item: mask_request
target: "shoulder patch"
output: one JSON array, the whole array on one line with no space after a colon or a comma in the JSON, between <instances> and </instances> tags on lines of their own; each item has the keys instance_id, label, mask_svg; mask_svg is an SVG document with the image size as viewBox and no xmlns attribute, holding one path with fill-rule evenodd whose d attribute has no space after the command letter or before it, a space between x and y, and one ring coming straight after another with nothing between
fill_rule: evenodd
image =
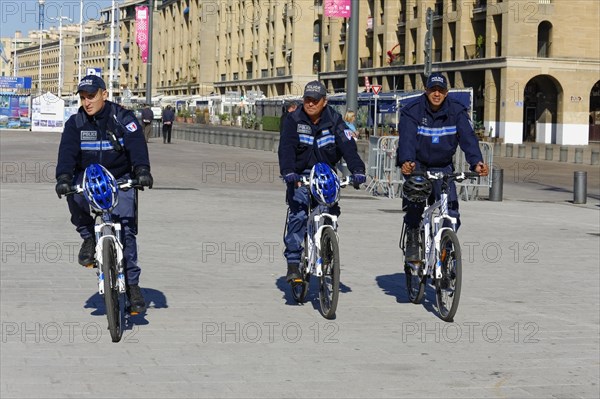
<instances>
[{"instance_id":1,"label":"shoulder patch","mask_svg":"<svg viewBox=\"0 0 600 399\"><path fill-rule=\"evenodd\" d=\"M134 122L132 122L126 125L127 130L131 132L135 132L138 128L136 123Z\"/></svg>"},{"instance_id":2,"label":"shoulder patch","mask_svg":"<svg viewBox=\"0 0 600 399\"><path fill-rule=\"evenodd\" d=\"M349 129L344 129L344 132L345 136L348 140L352 140L354 138L353 135L353 131Z\"/></svg>"}]
</instances>

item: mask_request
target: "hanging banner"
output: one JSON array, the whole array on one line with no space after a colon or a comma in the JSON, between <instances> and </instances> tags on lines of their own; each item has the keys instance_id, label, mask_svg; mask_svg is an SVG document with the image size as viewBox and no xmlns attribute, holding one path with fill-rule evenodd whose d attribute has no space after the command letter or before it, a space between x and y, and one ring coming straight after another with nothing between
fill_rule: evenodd
<instances>
[{"instance_id":1,"label":"hanging banner","mask_svg":"<svg viewBox=\"0 0 600 399\"><path fill-rule=\"evenodd\" d=\"M148 6L137 6L136 9L136 43L140 50L141 56L143 63L147 63L148 53L148 23L149 25Z\"/></svg>"},{"instance_id":2,"label":"hanging banner","mask_svg":"<svg viewBox=\"0 0 600 399\"><path fill-rule=\"evenodd\" d=\"M326 0L324 4L324 16L332 18L350 18L351 14L351 0Z\"/></svg>"}]
</instances>

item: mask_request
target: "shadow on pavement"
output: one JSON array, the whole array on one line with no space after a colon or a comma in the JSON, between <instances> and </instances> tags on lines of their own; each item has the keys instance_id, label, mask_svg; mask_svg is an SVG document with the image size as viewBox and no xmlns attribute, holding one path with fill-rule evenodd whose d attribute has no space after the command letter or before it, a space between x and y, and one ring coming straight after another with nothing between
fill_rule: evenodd
<instances>
[{"instance_id":1,"label":"shadow on pavement","mask_svg":"<svg viewBox=\"0 0 600 399\"><path fill-rule=\"evenodd\" d=\"M128 322L125 329L128 330L132 329L134 325L146 325L150 323L145 317L150 309L155 309L168 308L167 300L165 295L161 291L149 288L141 288L142 293L146 302L147 310L146 312L135 315L128 315ZM93 310L90 314L94 316L106 316L106 310L103 296L96 292L86 301L84 308Z\"/></svg>"}]
</instances>

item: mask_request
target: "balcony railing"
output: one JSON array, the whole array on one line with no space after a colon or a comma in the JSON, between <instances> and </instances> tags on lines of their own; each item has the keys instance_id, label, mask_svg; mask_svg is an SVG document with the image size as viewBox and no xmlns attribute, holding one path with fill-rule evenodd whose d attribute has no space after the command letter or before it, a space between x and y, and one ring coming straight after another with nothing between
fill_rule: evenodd
<instances>
[{"instance_id":1,"label":"balcony railing","mask_svg":"<svg viewBox=\"0 0 600 399\"><path fill-rule=\"evenodd\" d=\"M360 59L360 68L372 68L373 66L373 60L369 57L363 57L361 58Z\"/></svg>"},{"instance_id":2,"label":"balcony railing","mask_svg":"<svg viewBox=\"0 0 600 399\"><path fill-rule=\"evenodd\" d=\"M338 60L334 61L334 71L338 71L345 70L346 68L346 61L344 60Z\"/></svg>"}]
</instances>

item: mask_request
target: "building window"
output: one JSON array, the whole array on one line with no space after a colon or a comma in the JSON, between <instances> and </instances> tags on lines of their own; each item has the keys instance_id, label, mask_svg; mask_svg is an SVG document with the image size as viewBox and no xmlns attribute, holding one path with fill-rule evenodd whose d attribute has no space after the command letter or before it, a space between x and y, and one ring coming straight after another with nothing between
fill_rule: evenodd
<instances>
[{"instance_id":1,"label":"building window","mask_svg":"<svg viewBox=\"0 0 600 399\"><path fill-rule=\"evenodd\" d=\"M552 29L552 25L549 21L544 21L539 24L538 29L538 37L537 56L542 58L546 58L550 57L551 37Z\"/></svg>"}]
</instances>

